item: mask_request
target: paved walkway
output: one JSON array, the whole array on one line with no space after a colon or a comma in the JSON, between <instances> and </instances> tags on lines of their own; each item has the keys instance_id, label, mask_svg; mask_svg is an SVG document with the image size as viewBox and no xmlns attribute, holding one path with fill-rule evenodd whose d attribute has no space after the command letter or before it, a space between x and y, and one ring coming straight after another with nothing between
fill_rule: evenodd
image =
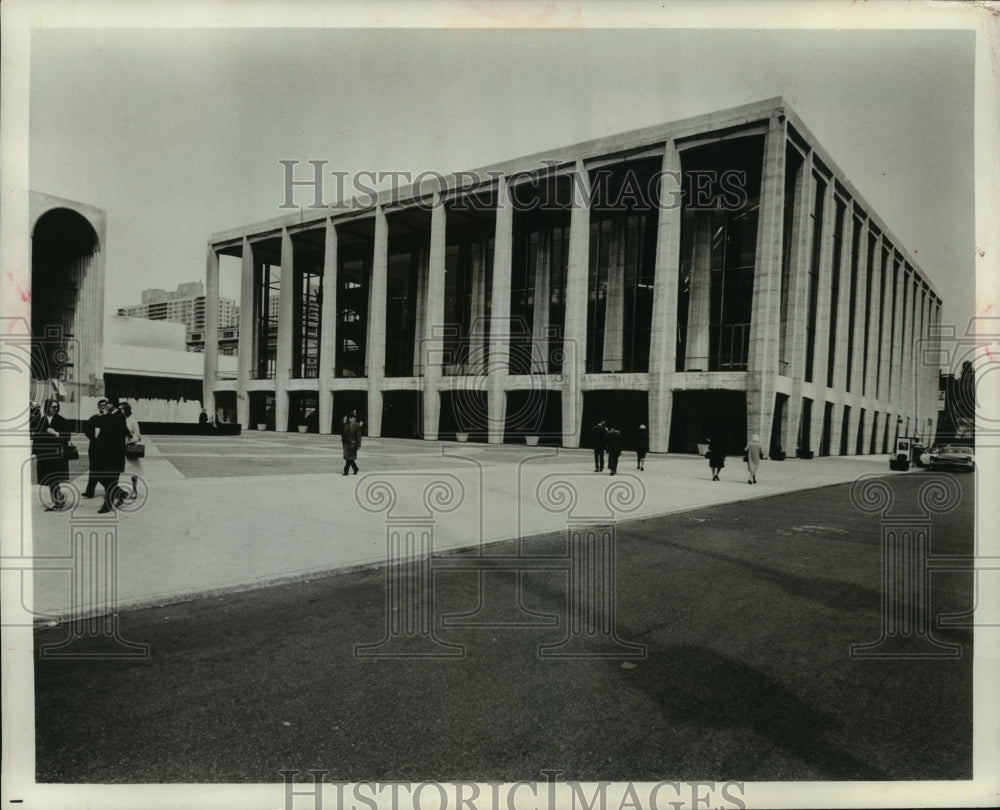
<instances>
[{"instance_id":1,"label":"paved walkway","mask_svg":"<svg viewBox=\"0 0 1000 810\"><path fill-rule=\"evenodd\" d=\"M566 529L568 521L606 522L663 515L711 505L848 482L868 472L888 473L886 455L762 462L757 486L747 485L745 467L738 456L729 459L721 482L713 482L705 459L693 456L650 456L643 471L635 470L635 453L624 453L617 477L593 472L592 451L379 439L366 439L360 455L361 475L344 477L338 437L250 432L238 437L147 436L139 498L115 515L97 515L100 499L78 501L68 512L44 512L37 495L25 499L23 520L33 544L22 552L34 561L34 615L40 621L102 611L109 599L120 608L137 607L383 563L386 559L387 526L403 530L432 526L434 551L471 547ZM101 579L108 537L117 538L116 595ZM75 486L82 491L86 481L85 445L71 472ZM26 472L24 485L37 492Z\"/></svg>"}]
</instances>

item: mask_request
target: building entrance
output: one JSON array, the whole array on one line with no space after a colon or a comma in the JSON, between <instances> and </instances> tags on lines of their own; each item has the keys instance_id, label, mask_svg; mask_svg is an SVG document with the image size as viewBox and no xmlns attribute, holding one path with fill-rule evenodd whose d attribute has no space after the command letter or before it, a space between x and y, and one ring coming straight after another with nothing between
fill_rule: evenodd
<instances>
[{"instance_id":1,"label":"building entrance","mask_svg":"<svg viewBox=\"0 0 1000 810\"><path fill-rule=\"evenodd\" d=\"M581 447L593 447L592 428L599 420L605 420L607 424L616 424L622 432L624 449L633 449L636 433L639 425L648 425L648 394L644 391L609 390L584 392L584 401L581 437Z\"/></svg>"},{"instance_id":2,"label":"building entrance","mask_svg":"<svg viewBox=\"0 0 1000 810\"><path fill-rule=\"evenodd\" d=\"M706 437L711 437L713 441L723 444L731 454L741 453L746 444L746 394L741 391L678 391L674 393L669 452L686 453L698 453L698 444L703 443Z\"/></svg>"}]
</instances>

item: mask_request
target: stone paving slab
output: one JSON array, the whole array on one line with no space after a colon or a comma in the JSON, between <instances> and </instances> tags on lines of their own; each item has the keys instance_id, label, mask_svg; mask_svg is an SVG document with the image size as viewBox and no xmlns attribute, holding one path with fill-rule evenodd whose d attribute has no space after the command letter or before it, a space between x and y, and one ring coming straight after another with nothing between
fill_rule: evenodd
<instances>
[{"instance_id":1,"label":"stone paving slab","mask_svg":"<svg viewBox=\"0 0 1000 810\"><path fill-rule=\"evenodd\" d=\"M591 450L366 439L360 454L361 475L342 477L340 449L336 437L268 433L245 437L147 437L142 475L149 492L113 516L97 515L100 499L84 500L65 513L44 512L37 497L25 499L23 519L34 545L24 554L49 558L34 571L34 611L36 620L106 611L107 589L80 586L74 594L73 581L92 569L101 552L86 558L78 544L74 560L74 534L93 544L114 534L118 548L115 606L125 608L175 601L222 590L248 588L340 570L376 565L386 561L387 527L431 526L435 551L488 546L498 541L564 531L570 522L605 523L653 516L850 481L866 473L889 473L886 455L763 462L755 486L746 484L745 467L738 456L729 459L721 482L713 482L705 459L682 455L648 456L645 471L636 471L634 453L624 453L617 477L593 472ZM81 490L86 481L83 473L73 480Z\"/></svg>"}]
</instances>

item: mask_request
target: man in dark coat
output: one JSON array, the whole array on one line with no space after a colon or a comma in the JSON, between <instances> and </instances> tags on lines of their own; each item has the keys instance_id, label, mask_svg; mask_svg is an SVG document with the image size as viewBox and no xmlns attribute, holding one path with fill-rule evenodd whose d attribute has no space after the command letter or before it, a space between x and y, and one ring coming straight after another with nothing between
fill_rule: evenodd
<instances>
[{"instance_id":1,"label":"man in dark coat","mask_svg":"<svg viewBox=\"0 0 1000 810\"><path fill-rule=\"evenodd\" d=\"M610 475L616 475L619 458L622 451L623 444L622 435L616 424L612 425L607 433L608 465L610 471Z\"/></svg>"},{"instance_id":2,"label":"man in dark coat","mask_svg":"<svg viewBox=\"0 0 1000 810\"><path fill-rule=\"evenodd\" d=\"M595 472L602 472L604 468L604 454L607 447L607 429L605 425L605 421L601 420L592 427L592 441L594 453Z\"/></svg>"},{"instance_id":3,"label":"man in dark coat","mask_svg":"<svg viewBox=\"0 0 1000 810\"><path fill-rule=\"evenodd\" d=\"M60 413L60 404L54 401L49 404L47 413L36 420L33 430L33 451L37 457L36 467L37 481L41 486L48 487L52 500L52 506L46 507L46 511L58 511L64 507L65 499L60 489L60 484L69 480L67 450L71 433L69 422Z\"/></svg>"},{"instance_id":4,"label":"man in dark coat","mask_svg":"<svg viewBox=\"0 0 1000 810\"><path fill-rule=\"evenodd\" d=\"M102 398L98 403L98 413L90 416L84 425L83 430L89 441L88 450L88 462L89 466L88 479L83 497L92 499L95 495L99 471L99 454L97 438L100 422L107 409L107 400Z\"/></svg>"},{"instance_id":5,"label":"man in dark coat","mask_svg":"<svg viewBox=\"0 0 1000 810\"><path fill-rule=\"evenodd\" d=\"M125 448L129 434L125 418L116 400L112 400L108 405L107 410L99 422L97 435L99 480L104 490L104 502L98 513L109 512L120 503L125 493L119 488L119 478L125 467Z\"/></svg>"},{"instance_id":6,"label":"man in dark coat","mask_svg":"<svg viewBox=\"0 0 1000 810\"><path fill-rule=\"evenodd\" d=\"M354 475L358 473L358 467L356 463L357 452L361 445L361 426L358 421L356 411L352 411L347 418L347 422L342 429L342 441L345 463L342 475L348 475L348 471L353 468Z\"/></svg>"}]
</instances>

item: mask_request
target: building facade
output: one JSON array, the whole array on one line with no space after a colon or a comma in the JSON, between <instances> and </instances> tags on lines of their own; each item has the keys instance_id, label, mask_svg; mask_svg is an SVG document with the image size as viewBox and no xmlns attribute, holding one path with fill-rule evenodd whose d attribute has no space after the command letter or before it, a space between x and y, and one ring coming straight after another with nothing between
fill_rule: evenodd
<instances>
[{"instance_id":1,"label":"building facade","mask_svg":"<svg viewBox=\"0 0 1000 810\"><path fill-rule=\"evenodd\" d=\"M220 255L241 259L239 360L236 380L218 372L218 349L205 350L205 400L236 412L241 425L293 430L308 417L317 432L337 432L343 413L360 408L370 435L450 439L460 434L495 444L533 437L570 448L586 444L589 426L603 418L619 423L627 437L640 423L648 425L652 452L693 452L706 434L738 451L755 432L771 453L830 455L885 452L898 434L933 440L939 370L920 351L940 320L941 298L918 267L781 98L576 145L328 207L318 207L212 236L207 255L206 347L218 346Z\"/></svg>"}]
</instances>

